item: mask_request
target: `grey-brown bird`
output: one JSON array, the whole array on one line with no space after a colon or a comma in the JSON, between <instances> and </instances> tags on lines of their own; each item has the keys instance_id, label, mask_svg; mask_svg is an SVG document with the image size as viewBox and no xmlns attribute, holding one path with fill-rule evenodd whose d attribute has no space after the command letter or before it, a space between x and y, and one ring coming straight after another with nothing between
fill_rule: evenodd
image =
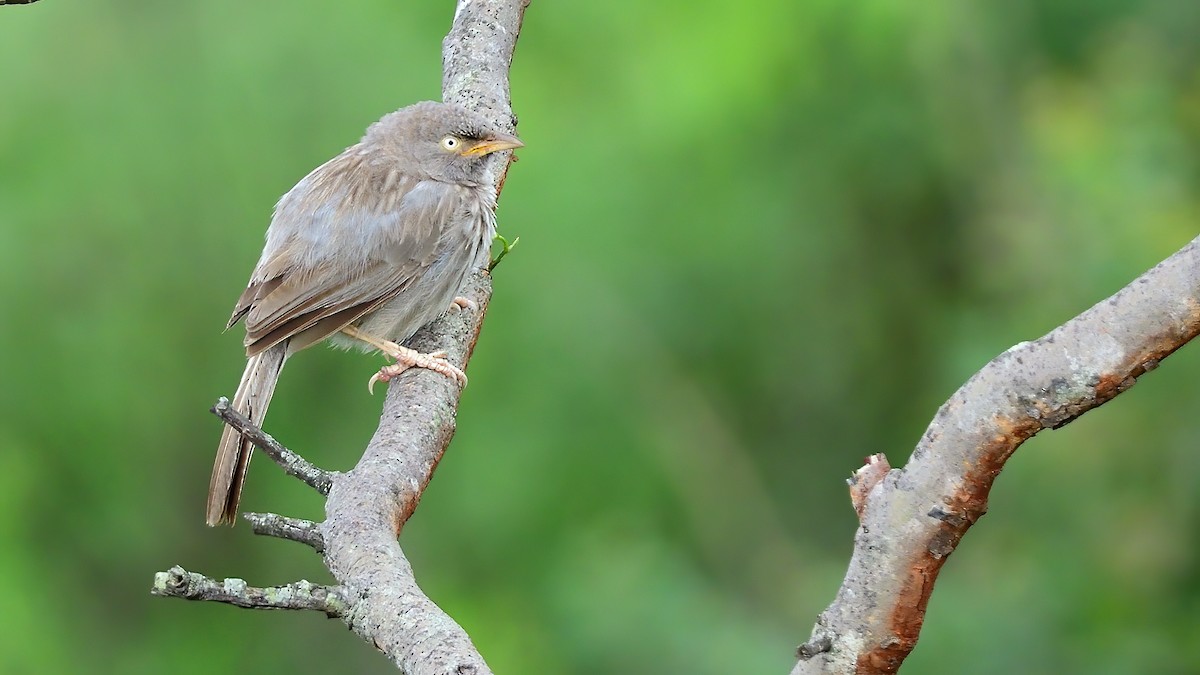
<instances>
[{"instance_id":1,"label":"grey-brown bird","mask_svg":"<svg viewBox=\"0 0 1200 675\"><path fill-rule=\"evenodd\" d=\"M396 360L373 376L369 382L386 381L411 366L435 370L465 385L467 377L440 353L424 354L398 345L452 306L467 274L487 261L495 231L496 187L488 181L485 159L491 153L523 147L520 139L492 128L484 118L459 106L424 101L386 115L368 128L362 140L311 172L281 198L275 208L261 256L226 328L245 320L247 364L232 405L260 427L284 363L294 353L326 339L339 346L378 350ZM234 523L253 445L228 426L221 437L208 493L206 522L211 525Z\"/></svg>"}]
</instances>

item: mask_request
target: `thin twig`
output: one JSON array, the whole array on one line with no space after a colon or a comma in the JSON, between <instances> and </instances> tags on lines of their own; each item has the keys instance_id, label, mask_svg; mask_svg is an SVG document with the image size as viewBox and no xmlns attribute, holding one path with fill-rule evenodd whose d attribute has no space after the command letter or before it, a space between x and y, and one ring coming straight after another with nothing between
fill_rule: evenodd
<instances>
[{"instance_id":1,"label":"thin twig","mask_svg":"<svg viewBox=\"0 0 1200 675\"><path fill-rule=\"evenodd\" d=\"M1021 343L992 360L943 404L905 466L862 483L853 500L861 521L848 571L835 600L821 615L791 674L894 673L915 646L939 569L971 526L986 512L990 488L1009 457L1024 441L1043 430L1061 427L1133 386L1139 377L1200 333L1200 236L1117 293L1034 342Z\"/></svg>"},{"instance_id":2,"label":"thin twig","mask_svg":"<svg viewBox=\"0 0 1200 675\"><path fill-rule=\"evenodd\" d=\"M330 617L342 617L349 607L340 588L314 584L304 580L282 586L266 587L255 587L247 585L243 579L229 578L219 581L197 573L189 572L177 565L165 572L156 573L151 593L158 596L227 603L245 608L263 609L312 610L323 612Z\"/></svg>"},{"instance_id":3,"label":"thin twig","mask_svg":"<svg viewBox=\"0 0 1200 675\"><path fill-rule=\"evenodd\" d=\"M319 524L312 521L284 516L272 513L254 513L248 512L243 514L243 518L249 522L254 533L259 535L275 537L294 541L308 545L321 554L324 549L324 543Z\"/></svg>"},{"instance_id":4,"label":"thin twig","mask_svg":"<svg viewBox=\"0 0 1200 675\"><path fill-rule=\"evenodd\" d=\"M285 447L239 412L233 409L229 400L221 396L210 411L240 433L281 467L286 474L300 480L323 495L328 495L334 473L319 468Z\"/></svg>"}]
</instances>

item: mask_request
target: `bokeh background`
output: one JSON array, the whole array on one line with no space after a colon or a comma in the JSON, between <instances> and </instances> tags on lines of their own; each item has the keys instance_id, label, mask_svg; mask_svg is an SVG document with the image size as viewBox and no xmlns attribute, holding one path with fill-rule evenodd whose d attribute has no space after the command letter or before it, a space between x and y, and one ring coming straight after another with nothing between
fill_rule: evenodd
<instances>
[{"instance_id":1,"label":"bokeh background","mask_svg":"<svg viewBox=\"0 0 1200 675\"><path fill-rule=\"evenodd\" d=\"M501 232L522 242L497 273L496 293L461 407L458 436L401 540L427 592L466 627L497 673L784 673L841 580L855 525L843 479L874 451L902 463L939 405L976 369L1016 342L1037 337L1103 298L1192 239L1200 222L1200 4L1183 0L843 0L649 3L626 0L609 3L532 3L512 71L514 105L526 143L500 202ZM202 525L202 505L220 425L206 410L219 395L232 395L243 365L239 331L220 332L258 254L274 199L390 109L439 95L441 45L453 1L44 2L0 9L0 571L0 671L10 673L392 672L391 665L340 625L314 614L263 613L149 597L152 573L176 564L261 585L328 578L317 557L299 545ZM990 512L946 565L908 671L916 673L1200 673L1200 350L1187 347L1114 402L1022 447L995 488ZM382 400L362 386L380 359L316 348L287 366L266 429L327 468L349 468L374 429ZM252 470L244 507L320 519L322 501L260 458Z\"/></svg>"}]
</instances>

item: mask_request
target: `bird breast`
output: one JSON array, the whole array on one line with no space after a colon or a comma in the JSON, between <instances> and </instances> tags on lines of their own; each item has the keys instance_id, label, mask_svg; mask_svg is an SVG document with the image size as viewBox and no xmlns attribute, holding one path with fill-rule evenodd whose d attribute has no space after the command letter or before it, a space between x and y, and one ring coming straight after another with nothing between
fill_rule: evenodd
<instances>
[{"instance_id":1,"label":"bird breast","mask_svg":"<svg viewBox=\"0 0 1200 675\"><path fill-rule=\"evenodd\" d=\"M495 236L494 195L488 188L460 186L427 181L415 187L403 200L414 206L417 212L429 213L428 208L421 208L420 202L428 199L444 205L434 220L433 227L438 233L431 237L422 237L425 249L419 257L420 265L399 294L378 309L356 322L361 330L371 335L398 342L406 341L420 328L445 313L461 290L468 275L488 261L491 243ZM405 260L393 260L396 265L412 265L413 242L407 241L391 251L381 251L386 259L390 253L401 253Z\"/></svg>"}]
</instances>

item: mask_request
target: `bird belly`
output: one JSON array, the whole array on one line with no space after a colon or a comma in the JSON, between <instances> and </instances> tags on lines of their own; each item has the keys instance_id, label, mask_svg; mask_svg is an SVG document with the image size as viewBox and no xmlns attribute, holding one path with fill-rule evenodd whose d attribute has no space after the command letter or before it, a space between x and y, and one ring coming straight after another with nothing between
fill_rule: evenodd
<instances>
[{"instance_id":1,"label":"bird belly","mask_svg":"<svg viewBox=\"0 0 1200 675\"><path fill-rule=\"evenodd\" d=\"M422 327L446 313L455 297L459 294L468 275L486 261L494 231L489 218L479 218L478 226L469 228L469 235L445 247L435 259L415 275L405 289L378 309L353 323L366 334L399 343L406 341ZM330 339L333 344L343 347L356 347L368 352L372 349L368 344L336 332Z\"/></svg>"},{"instance_id":2,"label":"bird belly","mask_svg":"<svg viewBox=\"0 0 1200 675\"><path fill-rule=\"evenodd\" d=\"M466 269L440 269L432 266L398 296L363 318L357 324L365 333L399 343L409 339L417 330L445 313L461 287L466 275Z\"/></svg>"}]
</instances>

